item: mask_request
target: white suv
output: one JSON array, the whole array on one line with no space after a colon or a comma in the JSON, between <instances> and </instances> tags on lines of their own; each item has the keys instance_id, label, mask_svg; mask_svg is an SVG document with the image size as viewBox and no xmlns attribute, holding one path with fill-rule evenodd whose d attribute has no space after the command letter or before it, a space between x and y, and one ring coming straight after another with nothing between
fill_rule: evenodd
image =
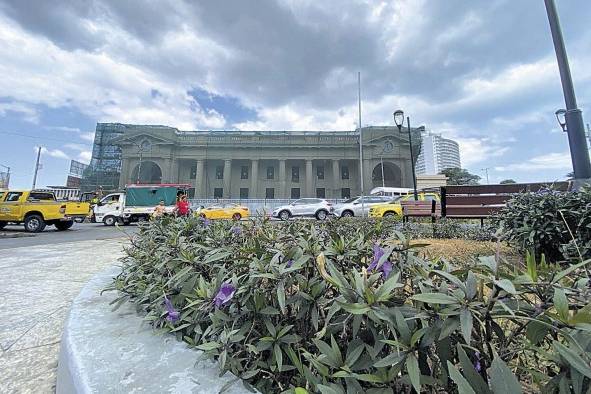
<instances>
[{"instance_id":1,"label":"white suv","mask_svg":"<svg viewBox=\"0 0 591 394\"><path fill-rule=\"evenodd\" d=\"M273 210L272 217L281 219L282 220L287 220L291 217L305 216L314 217L319 220L325 220L333 210L332 204L323 199L313 198L302 198L291 203L291 204L278 207Z\"/></svg>"},{"instance_id":2,"label":"white suv","mask_svg":"<svg viewBox=\"0 0 591 394\"><path fill-rule=\"evenodd\" d=\"M338 217L367 216L370 208L373 205L384 203L393 199L389 196L357 196L337 205L334 210L333 214Z\"/></svg>"}]
</instances>

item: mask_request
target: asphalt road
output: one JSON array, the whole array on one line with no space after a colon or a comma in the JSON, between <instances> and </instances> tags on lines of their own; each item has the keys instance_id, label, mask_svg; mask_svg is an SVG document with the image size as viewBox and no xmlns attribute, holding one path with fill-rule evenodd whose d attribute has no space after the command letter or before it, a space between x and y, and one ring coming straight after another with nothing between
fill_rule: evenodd
<instances>
[{"instance_id":1,"label":"asphalt road","mask_svg":"<svg viewBox=\"0 0 591 394\"><path fill-rule=\"evenodd\" d=\"M48 226L43 232L35 234L26 233L22 225L15 226L11 225L5 227L0 233L0 249L6 249L31 246L75 242L90 240L101 240L119 238L124 237L128 234L133 234L138 231L138 227L135 223L128 226L115 227L107 227L102 224L92 223L75 223L73 227L65 231L58 231L52 226Z\"/></svg>"}]
</instances>

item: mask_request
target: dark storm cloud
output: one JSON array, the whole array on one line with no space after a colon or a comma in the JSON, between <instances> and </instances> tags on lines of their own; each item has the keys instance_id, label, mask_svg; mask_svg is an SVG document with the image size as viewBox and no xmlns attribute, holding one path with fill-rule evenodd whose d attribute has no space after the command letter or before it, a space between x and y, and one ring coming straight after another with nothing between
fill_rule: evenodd
<instances>
[{"instance_id":1,"label":"dark storm cloud","mask_svg":"<svg viewBox=\"0 0 591 394\"><path fill-rule=\"evenodd\" d=\"M255 3L244 1L140 1L96 0L51 2L40 0L7 0L0 4L0 10L28 30L45 36L66 49L101 49L125 62L189 84L188 88L213 88L217 94L238 97L257 107L274 107L290 103L317 109L337 110L355 101L357 71L362 71L364 98L376 101L385 95L413 96L430 103L446 103L460 100L466 93L463 88L468 80L475 78L490 79L511 65L534 62L553 53L543 1L468 1L464 0L389 2L376 12L381 3L329 1L315 2L259 0ZM557 1L568 43L588 52L590 47L575 40L591 18L591 9L587 0ZM217 51L175 47L167 33L187 34L208 41ZM106 33L111 27L125 31L142 45L132 45L123 40L109 43ZM512 108L536 105L535 91L527 101L512 103ZM471 103L470 113L484 114L478 103ZM457 110L457 117L466 115L466 108ZM89 22L99 25L103 30L91 29ZM503 111L502 101L494 111Z\"/></svg>"}]
</instances>

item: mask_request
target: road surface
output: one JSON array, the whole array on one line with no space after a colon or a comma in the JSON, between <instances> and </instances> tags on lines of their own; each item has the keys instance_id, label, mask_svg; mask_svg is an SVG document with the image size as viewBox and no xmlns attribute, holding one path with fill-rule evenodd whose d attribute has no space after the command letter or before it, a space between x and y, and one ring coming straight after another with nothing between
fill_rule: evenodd
<instances>
[{"instance_id":1,"label":"road surface","mask_svg":"<svg viewBox=\"0 0 591 394\"><path fill-rule=\"evenodd\" d=\"M13 225L6 226L0 233L0 250L21 247L26 247L51 244L56 245L73 242L78 242L92 240L103 240L119 238L124 238L128 234L135 234L139 228L135 223L128 226L114 227L107 227L102 224L92 223L75 223L71 229L64 231L58 231L52 226L48 226L43 232L35 234L26 233L22 225L15 226Z\"/></svg>"}]
</instances>

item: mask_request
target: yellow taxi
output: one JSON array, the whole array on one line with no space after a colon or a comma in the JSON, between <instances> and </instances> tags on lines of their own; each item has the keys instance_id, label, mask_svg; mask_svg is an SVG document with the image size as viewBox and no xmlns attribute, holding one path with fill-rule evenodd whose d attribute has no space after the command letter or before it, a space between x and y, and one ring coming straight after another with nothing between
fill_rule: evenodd
<instances>
[{"instance_id":1,"label":"yellow taxi","mask_svg":"<svg viewBox=\"0 0 591 394\"><path fill-rule=\"evenodd\" d=\"M249 217L250 213L249 208L238 204L216 204L218 205L213 205L206 208L203 207L198 209L194 212L195 215L203 218L212 219L229 219L238 220Z\"/></svg>"},{"instance_id":2,"label":"yellow taxi","mask_svg":"<svg viewBox=\"0 0 591 394\"><path fill-rule=\"evenodd\" d=\"M370 207L369 212L369 217L383 217L402 216L402 207L400 203L401 201L405 201L414 200L414 194L410 194L401 196L389 202L381 204L374 205ZM438 202L440 201L440 197L438 193L420 192L422 193L418 193L418 199L421 201L429 201L434 200Z\"/></svg>"}]
</instances>

